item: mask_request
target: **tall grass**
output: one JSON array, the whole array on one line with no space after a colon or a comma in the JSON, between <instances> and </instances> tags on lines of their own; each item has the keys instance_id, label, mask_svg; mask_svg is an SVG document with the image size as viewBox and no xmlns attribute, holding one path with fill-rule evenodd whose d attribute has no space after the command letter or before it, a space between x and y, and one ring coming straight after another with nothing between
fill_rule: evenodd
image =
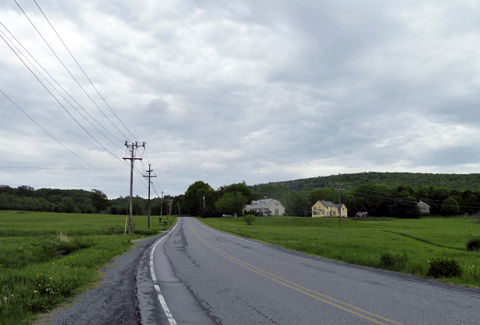
<instances>
[{"instance_id":1,"label":"tall grass","mask_svg":"<svg viewBox=\"0 0 480 325\"><path fill-rule=\"evenodd\" d=\"M330 218L263 217L259 217L252 226L245 225L240 218L201 219L205 224L227 232L273 244L290 249L339 261L376 268L380 268L427 277L432 259L453 259L458 262L463 270L462 275L458 277L441 278L438 280L464 285L480 287L480 251L467 251L466 245L469 240L480 236L480 227L474 218L435 218L409 219L375 218L342 220L342 227L338 228L338 220Z\"/></svg>"},{"instance_id":2,"label":"tall grass","mask_svg":"<svg viewBox=\"0 0 480 325\"><path fill-rule=\"evenodd\" d=\"M124 253L132 246L131 240L145 236L156 234L170 226L176 221L176 217L171 217L167 223L151 222L151 228L147 230L147 221L145 216L134 217L136 235L124 235L125 216L44 213L9 211L0 211L0 324L28 324L35 315L52 309L70 297L84 290L97 279L99 269L115 256Z\"/></svg>"}]
</instances>

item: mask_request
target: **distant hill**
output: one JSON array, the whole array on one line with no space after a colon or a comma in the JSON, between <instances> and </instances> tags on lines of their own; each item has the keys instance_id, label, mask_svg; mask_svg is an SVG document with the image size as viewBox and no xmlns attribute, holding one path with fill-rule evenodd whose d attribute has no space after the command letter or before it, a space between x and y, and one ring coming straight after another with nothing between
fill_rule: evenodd
<instances>
[{"instance_id":1,"label":"distant hill","mask_svg":"<svg viewBox=\"0 0 480 325\"><path fill-rule=\"evenodd\" d=\"M452 190L457 190L462 191L467 190L471 190L475 192L480 191L480 174L433 174L425 173L389 172L384 173L380 172L363 172L365 173L343 174L327 176L321 176L309 178L278 182L273 182L269 184L285 185L290 189L299 190L310 190L318 188L331 187L338 188L338 184L342 184L342 188L347 189L353 189L363 184L384 184L392 187L409 184L414 188L418 188L423 186L446 187Z\"/></svg>"}]
</instances>

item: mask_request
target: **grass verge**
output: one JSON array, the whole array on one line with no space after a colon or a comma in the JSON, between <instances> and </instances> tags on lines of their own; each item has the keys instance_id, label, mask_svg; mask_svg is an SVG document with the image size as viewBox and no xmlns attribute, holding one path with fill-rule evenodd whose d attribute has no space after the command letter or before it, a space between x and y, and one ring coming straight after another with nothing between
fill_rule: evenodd
<instances>
[{"instance_id":1,"label":"grass verge","mask_svg":"<svg viewBox=\"0 0 480 325\"><path fill-rule=\"evenodd\" d=\"M173 216L159 223L158 216L151 218L151 227L147 229L147 216L134 216L135 235L124 235L125 216L28 212L14 211L0 211L0 324L29 324L39 313L51 310L70 297L85 290L98 278L98 270L114 257L127 251L132 245L131 240L157 234L162 230L167 230L178 218Z\"/></svg>"},{"instance_id":2,"label":"grass verge","mask_svg":"<svg viewBox=\"0 0 480 325\"><path fill-rule=\"evenodd\" d=\"M467 251L466 245L469 240L480 237L480 228L476 219L467 217L449 218L398 219L388 218L348 219L342 220L342 227L338 228L338 219L334 218L263 217L258 217L252 225L248 225L240 218L198 219L205 224L226 232L266 242L290 249L339 261L376 268L380 268L427 277L431 268L431 261L444 260L455 260L460 266L462 271L460 276L441 276L437 279L441 281L469 286L480 287L480 251Z\"/></svg>"}]
</instances>

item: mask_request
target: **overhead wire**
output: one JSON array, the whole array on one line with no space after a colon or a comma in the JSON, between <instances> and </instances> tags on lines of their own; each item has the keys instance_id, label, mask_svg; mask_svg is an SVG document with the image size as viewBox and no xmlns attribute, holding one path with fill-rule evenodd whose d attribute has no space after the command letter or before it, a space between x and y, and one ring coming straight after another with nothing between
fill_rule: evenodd
<instances>
[{"instance_id":1,"label":"overhead wire","mask_svg":"<svg viewBox=\"0 0 480 325\"><path fill-rule=\"evenodd\" d=\"M41 125L27 113L8 96L1 90L0 91L15 107L16 107L34 123L40 128L49 136L67 150L73 155L89 166L98 171L110 177L116 178L117 179L121 179L119 178L111 175L99 169L88 162L71 150L55 137L50 133Z\"/></svg>"},{"instance_id":2,"label":"overhead wire","mask_svg":"<svg viewBox=\"0 0 480 325\"><path fill-rule=\"evenodd\" d=\"M98 90L86 73L69 49L63 40L60 36L57 31L44 12L38 4L36 0L34 0L35 3L38 8L49 24L68 52L79 68L101 98L109 109L123 126L132 136L135 140L137 140L136 138L123 122L117 115L115 112L107 102L100 92Z\"/></svg>"},{"instance_id":3,"label":"overhead wire","mask_svg":"<svg viewBox=\"0 0 480 325\"><path fill-rule=\"evenodd\" d=\"M101 134L111 141L108 137L99 130L84 116L78 110L71 102L64 97L61 93L35 66L9 38L10 43L15 47L17 51L7 42L8 36L2 32L5 37L0 36L11 50L37 80L55 100L80 127L100 146L111 155L123 163L128 164L117 157L112 153L97 140L68 110L50 90L34 71L28 65L19 54L20 53L37 72L57 93L89 123ZM123 137L128 138L110 119L103 111L94 100L86 91L72 73L63 62L47 41L17 1L14 0L17 5L27 19L57 59L72 78L90 100L103 115L116 129ZM129 133L136 139L132 132L125 125L92 82L73 54L69 49L51 22L35 0L34 1L38 8L77 65L105 104ZM100 123L81 105L53 77L33 56L3 24L2 25L5 29L30 56L61 89L99 125L103 128L113 137L117 140L122 141L114 135ZM138 168L134 168L137 175L144 186L146 186L139 174L142 172ZM67 149L86 163L89 163L82 159L72 151L62 144ZM25 114L35 122L28 114L22 110ZM43 127L41 128L48 133Z\"/></svg>"},{"instance_id":4,"label":"overhead wire","mask_svg":"<svg viewBox=\"0 0 480 325\"><path fill-rule=\"evenodd\" d=\"M90 121L60 92L43 74L30 60L26 55L22 53L20 49L14 44L1 29L0 32L15 48L26 60L60 96L81 116L96 130L114 145L120 148L122 147L118 145L118 143L114 142L109 138L101 131ZM30 56L43 70L63 91L81 108L82 108L84 112L98 124L103 127L91 114L71 96L56 80L31 54L13 35L4 24L0 22L0 23L20 45ZM105 128L104 129L108 132L115 137L112 133Z\"/></svg>"},{"instance_id":5,"label":"overhead wire","mask_svg":"<svg viewBox=\"0 0 480 325\"><path fill-rule=\"evenodd\" d=\"M80 88L90 100L104 116L124 137L125 139L129 138L114 124L98 105L83 87L79 82L76 77L75 77L53 49L48 42L43 36L36 26L23 9L18 3L17 0L14 0L17 5L30 23L37 32L44 42L64 68Z\"/></svg>"},{"instance_id":6,"label":"overhead wire","mask_svg":"<svg viewBox=\"0 0 480 325\"><path fill-rule=\"evenodd\" d=\"M123 163L123 161L111 152L104 146L92 135L86 129L68 110L48 88L32 70L22 59L9 43L8 43L2 35L0 35L0 37L15 54L17 57L34 76L46 90L57 102L67 113L92 139L100 146L111 155Z\"/></svg>"}]
</instances>

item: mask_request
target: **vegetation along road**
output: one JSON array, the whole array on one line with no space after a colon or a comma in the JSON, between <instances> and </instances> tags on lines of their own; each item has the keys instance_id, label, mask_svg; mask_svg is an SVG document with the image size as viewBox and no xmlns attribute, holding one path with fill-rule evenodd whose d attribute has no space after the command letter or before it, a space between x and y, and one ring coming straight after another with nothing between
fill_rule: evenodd
<instances>
[{"instance_id":1,"label":"vegetation along road","mask_svg":"<svg viewBox=\"0 0 480 325\"><path fill-rule=\"evenodd\" d=\"M151 272L156 286L156 303L159 309L164 311L161 316L154 316L148 304L144 309L145 320L161 318L164 323L193 324L376 324L472 324L477 322L480 316L480 294L477 289L455 286L417 277L377 269L360 267L302 254L252 240L233 236L208 227L193 218L182 217L172 231L146 253L152 260Z\"/></svg>"}]
</instances>

